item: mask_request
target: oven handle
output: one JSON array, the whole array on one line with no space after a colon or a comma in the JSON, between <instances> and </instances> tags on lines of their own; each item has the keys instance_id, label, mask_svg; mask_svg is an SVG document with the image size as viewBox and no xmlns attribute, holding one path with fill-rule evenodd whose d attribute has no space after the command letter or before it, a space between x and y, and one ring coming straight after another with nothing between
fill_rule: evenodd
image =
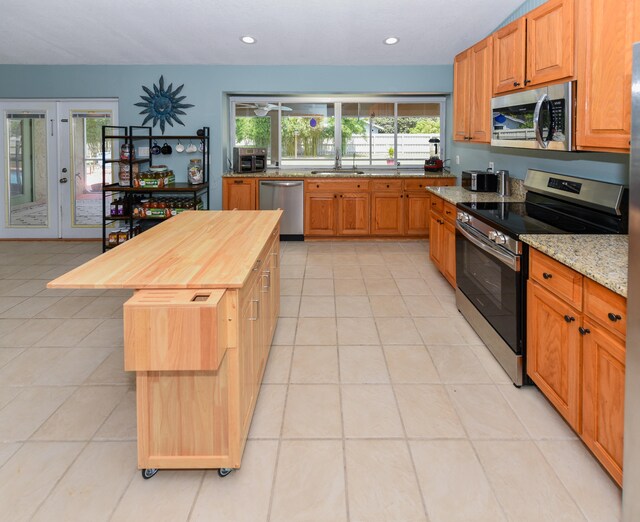
<instances>
[{"instance_id":1,"label":"oven handle","mask_svg":"<svg viewBox=\"0 0 640 522\"><path fill-rule=\"evenodd\" d=\"M494 245L487 242L469 230L465 225L458 221L456 221L456 229L468 240L474 245L481 249L503 263L516 272L520 272L520 260L519 256L509 254L497 249Z\"/></svg>"},{"instance_id":2,"label":"oven handle","mask_svg":"<svg viewBox=\"0 0 640 522\"><path fill-rule=\"evenodd\" d=\"M533 126L536 139L542 148L547 148L549 140L545 140L542 134L542 129L539 122L540 118L540 114L542 109L543 104L546 102L550 103L549 97L546 93L541 96L537 102L534 112L533 119ZM550 136L551 134L551 128L550 130Z\"/></svg>"}]
</instances>

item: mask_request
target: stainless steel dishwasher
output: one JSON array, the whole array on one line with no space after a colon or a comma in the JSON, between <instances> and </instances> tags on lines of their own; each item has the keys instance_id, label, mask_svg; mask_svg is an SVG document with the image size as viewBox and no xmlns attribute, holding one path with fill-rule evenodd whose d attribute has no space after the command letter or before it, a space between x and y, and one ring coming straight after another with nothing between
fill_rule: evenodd
<instances>
[{"instance_id":1,"label":"stainless steel dishwasher","mask_svg":"<svg viewBox=\"0 0 640 522\"><path fill-rule=\"evenodd\" d=\"M259 182L259 206L260 210L268 210L281 209L284 211L280 226L280 238L286 240L303 240L304 225L303 224L303 205L304 197L302 180L264 180Z\"/></svg>"}]
</instances>

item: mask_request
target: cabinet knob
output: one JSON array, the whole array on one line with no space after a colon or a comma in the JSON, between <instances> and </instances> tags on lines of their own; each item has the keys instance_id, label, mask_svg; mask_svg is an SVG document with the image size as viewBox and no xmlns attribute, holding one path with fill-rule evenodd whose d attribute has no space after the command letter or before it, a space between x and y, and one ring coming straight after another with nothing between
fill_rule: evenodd
<instances>
[{"instance_id":1,"label":"cabinet knob","mask_svg":"<svg viewBox=\"0 0 640 522\"><path fill-rule=\"evenodd\" d=\"M344 196L341 194L340 197L341 198Z\"/></svg>"},{"instance_id":2,"label":"cabinet knob","mask_svg":"<svg viewBox=\"0 0 640 522\"><path fill-rule=\"evenodd\" d=\"M315 186L318 188L320 188L320 185L318 184Z\"/></svg>"},{"instance_id":3,"label":"cabinet knob","mask_svg":"<svg viewBox=\"0 0 640 522\"><path fill-rule=\"evenodd\" d=\"M552 278L553 277L552 274L544 272L543 273L543 278L547 280Z\"/></svg>"},{"instance_id":4,"label":"cabinet knob","mask_svg":"<svg viewBox=\"0 0 640 522\"><path fill-rule=\"evenodd\" d=\"M403 195L400 195L400 198L403 198Z\"/></svg>"},{"instance_id":5,"label":"cabinet knob","mask_svg":"<svg viewBox=\"0 0 640 522\"><path fill-rule=\"evenodd\" d=\"M568 323L575 321L575 318L571 316L567 315L565 315L564 318L564 320Z\"/></svg>"},{"instance_id":6,"label":"cabinet knob","mask_svg":"<svg viewBox=\"0 0 640 522\"><path fill-rule=\"evenodd\" d=\"M419 184L419 188L422 188L424 186L421 184Z\"/></svg>"},{"instance_id":7,"label":"cabinet knob","mask_svg":"<svg viewBox=\"0 0 640 522\"><path fill-rule=\"evenodd\" d=\"M514 81L513 86L516 87L520 86L520 83L516 81Z\"/></svg>"},{"instance_id":8,"label":"cabinet knob","mask_svg":"<svg viewBox=\"0 0 640 522\"><path fill-rule=\"evenodd\" d=\"M613 322L615 322L621 320L622 318L619 314L615 314L610 312L609 314L608 312L608 318Z\"/></svg>"},{"instance_id":9,"label":"cabinet knob","mask_svg":"<svg viewBox=\"0 0 640 522\"><path fill-rule=\"evenodd\" d=\"M451 211L447 210L444 212L448 215L451 214Z\"/></svg>"},{"instance_id":10,"label":"cabinet knob","mask_svg":"<svg viewBox=\"0 0 640 522\"><path fill-rule=\"evenodd\" d=\"M586 329L582 327L579 327L579 333L584 336L584 335L589 334L591 333L589 329Z\"/></svg>"},{"instance_id":11,"label":"cabinet knob","mask_svg":"<svg viewBox=\"0 0 640 522\"><path fill-rule=\"evenodd\" d=\"M337 195L334 194L334 198L337 198Z\"/></svg>"},{"instance_id":12,"label":"cabinet knob","mask_svg":"<svg viewBox=\"0 0 640 522\"><path fill-rule=\"evenodd\" d=\"M360 185L357 185L357 188L360 188Z\"/></svg>"},{"instance_id":13,"label":"cabinet knob","mask_svg":"<svg viewBox=\"0 0 640 522\"><path fill-rule=\"evenodd\" d=\"M531 80L525 80L524 83L525 86L530 83L531 83Z\"/></svg>"}]
</instances>

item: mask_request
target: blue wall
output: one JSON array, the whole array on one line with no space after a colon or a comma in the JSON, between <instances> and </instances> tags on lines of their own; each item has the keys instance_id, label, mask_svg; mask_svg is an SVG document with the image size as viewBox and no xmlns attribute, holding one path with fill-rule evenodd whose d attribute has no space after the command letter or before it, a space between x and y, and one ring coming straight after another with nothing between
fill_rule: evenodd
<instances>
[{"instance_id":1,"label":"blue wall","mask_svg":"<svg viewBox=\"0 0 640 522\"><path fill-rule=\"evenodd\" d=\"M0 65L0 98L119 98L119 122L124 125L140 124L143 118L137 114L141 110L133 104L140 101L141 85L149 86L157 81L162 74L166 83L185 84L182 94L187 96L185 102L195 104L183 119L186 127L170 128L166 133L191 133L201 126L210 126L212 135L211 150L212 183L211 194L212 208L221 208L221 177L228 152L228 115L227 94L261 93L299 93L338 94L361 93L452 93L452 65L427 66L394 66L372 67L334 66L117 66L41 66ZM449 134L451 112L448 108ZM186 171L186 166L175 168Z\"/></svg>"}]
</instances>

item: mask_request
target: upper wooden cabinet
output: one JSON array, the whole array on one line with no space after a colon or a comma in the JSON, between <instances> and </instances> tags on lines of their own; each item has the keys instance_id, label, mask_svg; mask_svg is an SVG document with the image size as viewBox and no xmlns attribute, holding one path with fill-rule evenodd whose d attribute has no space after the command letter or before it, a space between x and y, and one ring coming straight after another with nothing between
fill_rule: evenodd
<instances>
[{"instance_id":1,"label":"upper wooden cabinet","mask_svg":"<svg viewBox=\"0 0 640 522\"><path fill-rule=\"evenodd\" d=\"M493 94L495 95L570 78L574 76L574 0L549 0L544 4L499 30L494 34L493 59Z\"/></svg>"},{"instance_id":2,"label":"upper wooden cabinet","mask_svg":"<svg viewBox=\"0 0 640 522\"><path fill-rule=\"evenodd\" d=\"M615 152L627 152L629 147L631 120L631 96L632 44L640 39L640 3L636 0L582 0L578 11L577 52L577 114L576 136L577 148L583 150L607 150Z\"/></svg>"},{"instance_id":3,"label":"upper wooden cabinet","mask_svg":"<svg viewBox=\"0 0 640 522\"><path fill-rule=\"evenodd\" d=\"M491 96L492 44L492 37L488 37L457 56L454 61L454 141L469 141L489 143L491 135L491 110L490 106Z\"/></svg>"}]
</instances>

